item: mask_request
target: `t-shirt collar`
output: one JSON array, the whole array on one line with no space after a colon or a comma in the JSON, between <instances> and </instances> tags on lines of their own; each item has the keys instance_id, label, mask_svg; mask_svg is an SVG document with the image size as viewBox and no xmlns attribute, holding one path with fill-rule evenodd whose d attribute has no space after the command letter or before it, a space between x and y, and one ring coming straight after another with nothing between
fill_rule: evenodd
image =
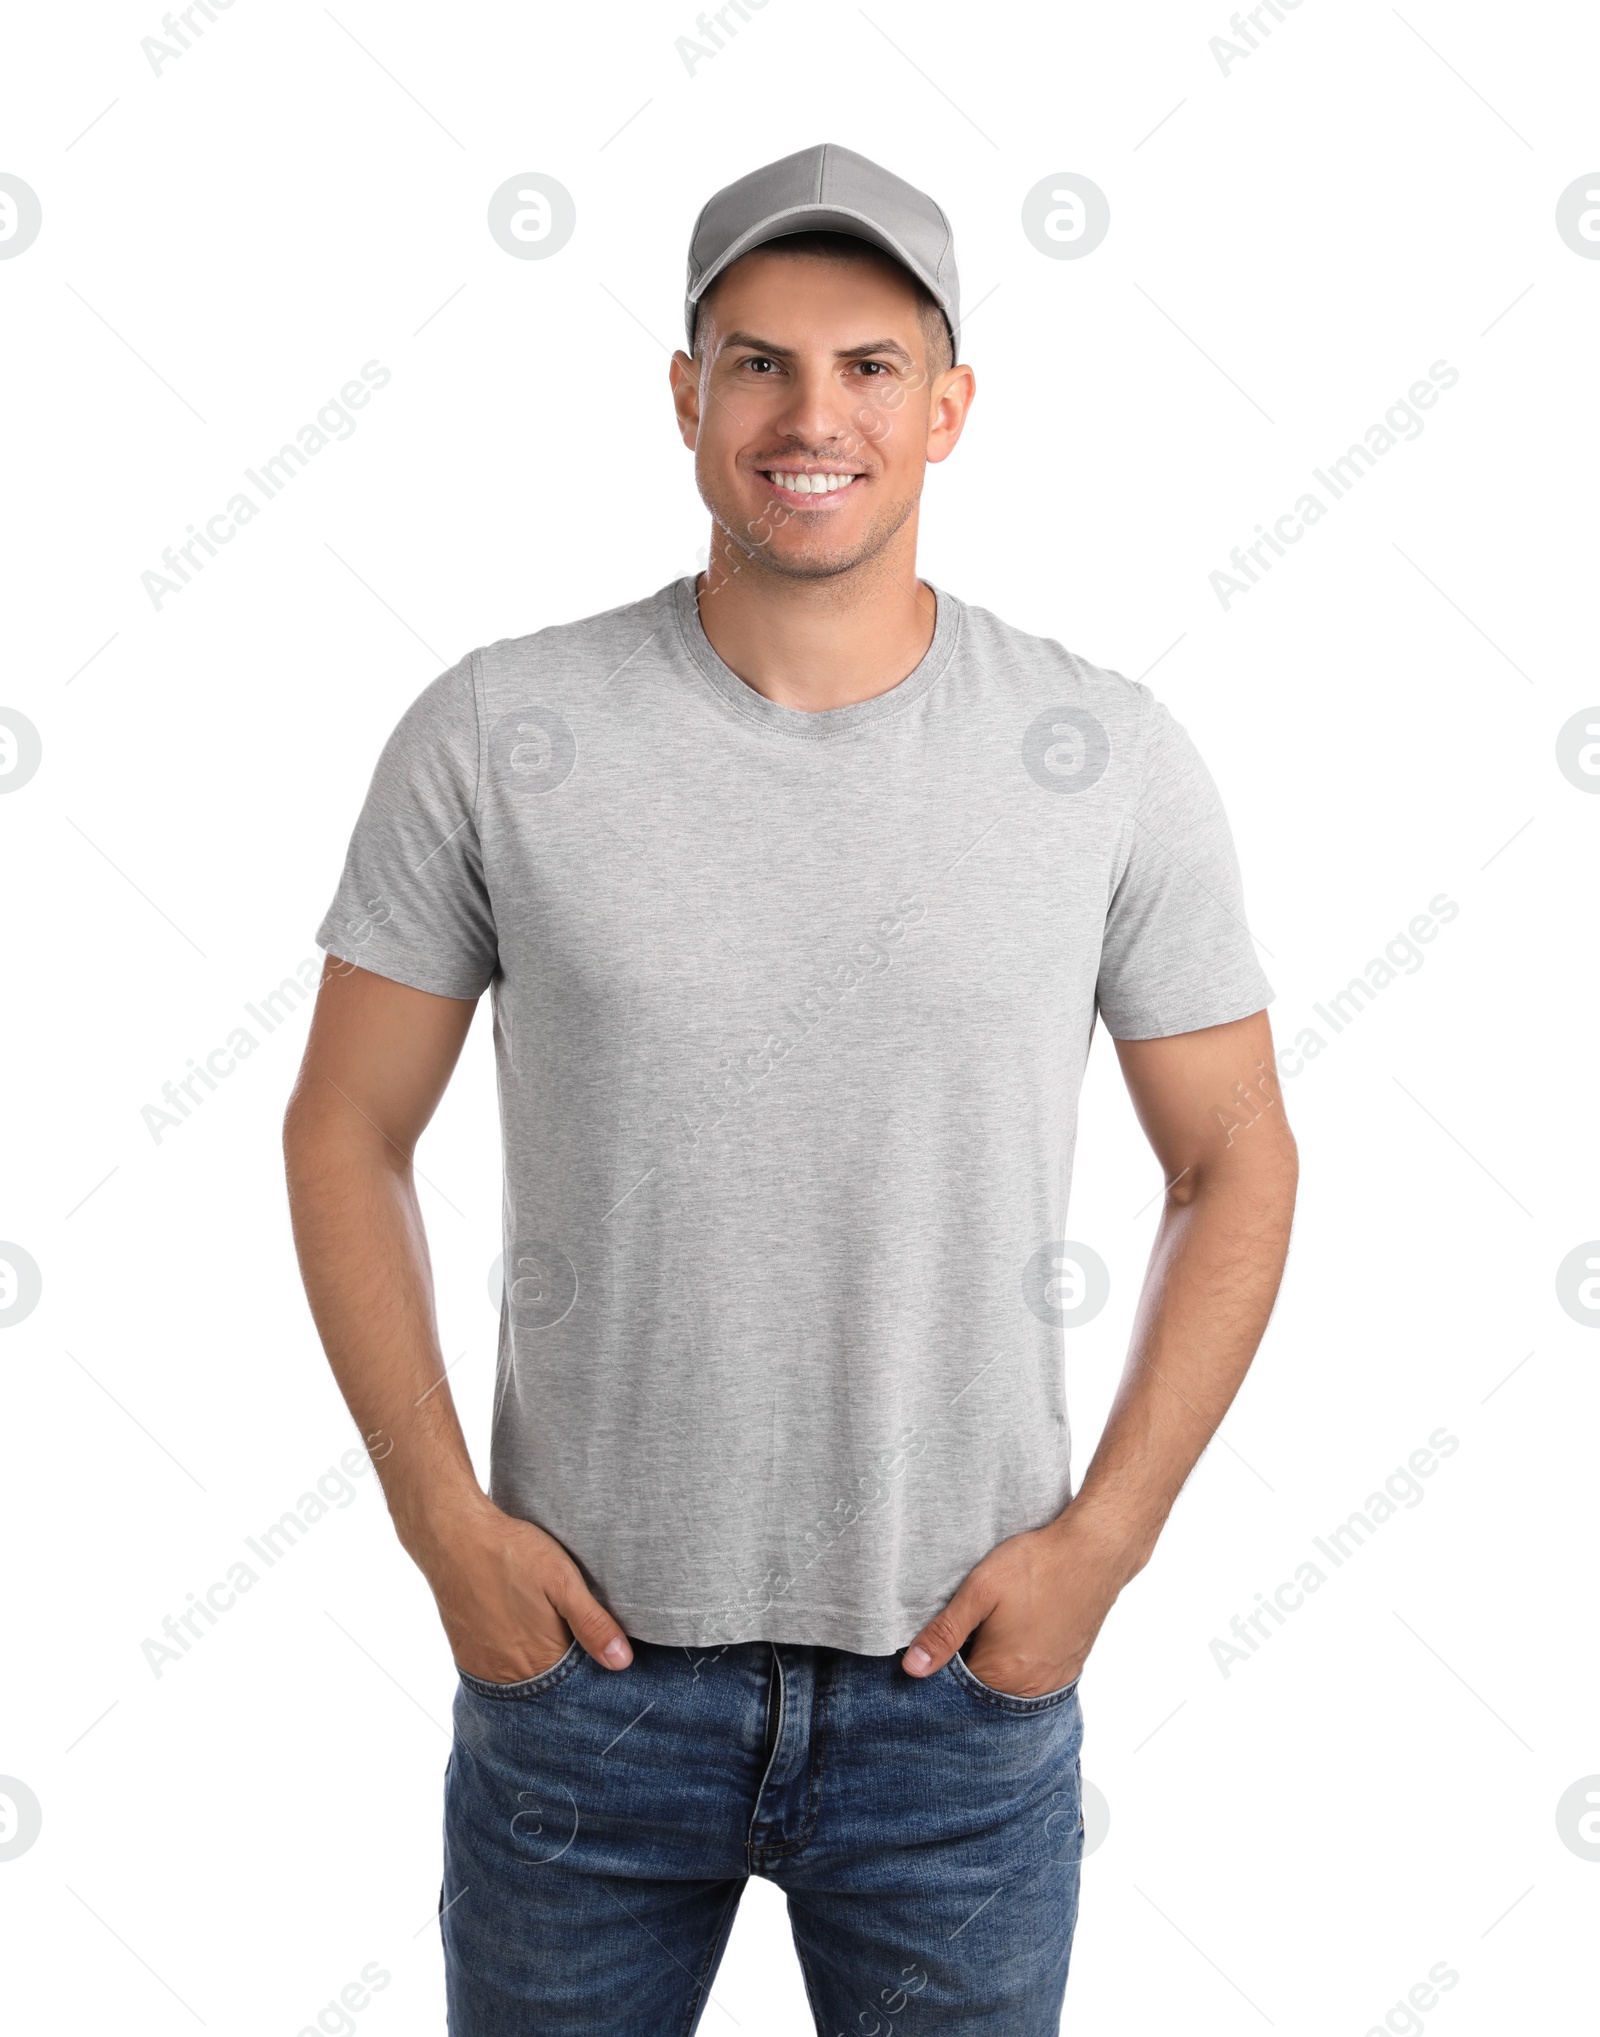
<instances>
[{"instance_id":1,"label":"t-shirt collar","mask_svg":"<svg viewBox=\"0 0 1600 2037\"><path fill-rule=\"evenodd\" d=\"M924 696L947 668L959 636L961 603L953 596L925 581L936 599L935 633L922 659L905 678L881 695L834 708L807 712L770 700L747 684L721 658L710 643L701 621L695 592L698 575L689 574L672 583L670 590L680 635L695 670L732 710L776 733L805 740L827 740L895 717Z\"/></svg>"}]
</instances>

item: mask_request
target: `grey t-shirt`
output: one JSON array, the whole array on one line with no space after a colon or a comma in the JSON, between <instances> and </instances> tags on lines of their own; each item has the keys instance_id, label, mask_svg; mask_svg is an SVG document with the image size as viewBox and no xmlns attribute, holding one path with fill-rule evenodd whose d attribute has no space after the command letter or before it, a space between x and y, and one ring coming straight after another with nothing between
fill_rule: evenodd
<instances>
[{"instance_id":1,"label":"grey t-shirt","mask_svg":"<svg viewBox=\"0 0 1600 2037\"><path fill-rule=\"evenodd\" d=\"M1097 1008L1114 1037L1142 1040L1253 1014L1272 998L1246 930L1234 850L1213 782L1186 733L1149 691L937 589L934 640L914 672L878 698L812 714L766 700L711 649L689 576L606 614L475 649L420 693L383 749L319 943L335 956L425 992L469 1000L492 988L503 1134L505 1284L492 1447L491 1497L556 1536L630 1635L689 1647L765 1639L882 1654L902 1648L994 1544L1051 1520L1071 1497L1063 1335L1049 1277L1065 1226L1080 1085Z\"/></svg>"}]
</instances>

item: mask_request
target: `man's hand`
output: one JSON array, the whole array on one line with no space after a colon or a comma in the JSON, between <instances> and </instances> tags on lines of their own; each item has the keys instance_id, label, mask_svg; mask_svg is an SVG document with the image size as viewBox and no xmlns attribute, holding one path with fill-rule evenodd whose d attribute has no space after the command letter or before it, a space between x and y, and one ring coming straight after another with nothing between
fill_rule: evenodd
<instances>
[{"instance_id":1,"label":"man's hand","mask_svg":"<svg viewBox=\"0 0 1600 2037\"><path fill-rule=\"evenodd\" d=\"M486 1500L447 1532L414 1539L411 1552L431 1585L457 1667L486 1681L512 1683L536 1677L560 1660L574 1637L597 1662L610 1669L624 1669L632 1660L631 1646L617 1622L589 1591L574 1561L560 1543L534 1524L509 1516Z\"/></svg>"},{"instance_id":2,"label":"man's hand","mask_svg":"<svg viewBox=\"0 0 1600 2037\"><path fill-rule=\"evenodd\" d=\"M945 1666L976 1627L977 1639L963 1657L974 1676L999 1692L1022 1697L1038 1696L1065 1687L1078 1677L1100 1628L1118 1594L1138 1565L1121 1554L1113 1543L1082 1528L1070 1506L1054 1523L1001 1542L971 1571L947 1606L924 1626L904 1653L903 1666L912 1676L926 1676Z\"/></svg>"}]
</instances>

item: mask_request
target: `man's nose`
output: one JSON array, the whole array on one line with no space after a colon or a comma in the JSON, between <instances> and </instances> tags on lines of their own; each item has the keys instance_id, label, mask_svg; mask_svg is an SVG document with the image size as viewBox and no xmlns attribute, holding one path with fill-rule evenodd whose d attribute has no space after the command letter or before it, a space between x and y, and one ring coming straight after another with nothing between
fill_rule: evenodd
<instances>
[{"instance_id":1,"label":"man's nose","mask_svg":"<svg viewBox=\"0 0 1600 2037\"><path fill-rule=\"evenodd\" d=\"M825 369L797 373L774 422L794 440L812 450L817 458L848 458L861 441L861 428L848 394Z\"/></svg>"}]
</instances>

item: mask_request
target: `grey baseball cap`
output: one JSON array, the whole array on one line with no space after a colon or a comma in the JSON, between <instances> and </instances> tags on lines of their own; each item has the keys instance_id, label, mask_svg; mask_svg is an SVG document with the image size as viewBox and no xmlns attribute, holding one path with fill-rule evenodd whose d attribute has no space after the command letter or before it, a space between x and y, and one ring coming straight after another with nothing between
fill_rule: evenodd
<instances>
[{"instance_id":1,"label":"grey baseball cap","mask_svg":"<svg viewBox=\"0 0 1600 2037\"><path fill-rule=\"evenodd\" d=\"M959 287L950 221L933 199L874 162L837 144L819 144L761 167L718 191L701 209L690 240L685 318L689 344L692 350L699 301L725 268L757 247L790 234L818 230L846 233L877 247L903 265L934 297L950 326L953 344L959 325Z\"/></svg>"}]
</instances>

